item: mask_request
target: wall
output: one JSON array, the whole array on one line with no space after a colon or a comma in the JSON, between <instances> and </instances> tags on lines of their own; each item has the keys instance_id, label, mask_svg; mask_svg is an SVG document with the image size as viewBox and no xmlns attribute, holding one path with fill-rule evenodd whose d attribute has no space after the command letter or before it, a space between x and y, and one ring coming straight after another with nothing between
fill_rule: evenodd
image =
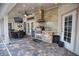
<instances>
[{"instance_id":1,"label":"wall","mask_svg":"<svg viewBox=\"0 0 79 59\"><path fill-rule=\"evenodd\" d=\"M52 8L46 11L45 12L45 20L47 21L46 24L48 28L46 29L53 31L53 32L57 32L58 22L58 8L56 7L57 8Z\"/></svg>"},{"instance_id":2,"label":"wall","mask_svg":"<svg viewBox=\"0 0 79 59\"><path fill-rule=\"evenodd\" d=\"M46 30L48 30L52 31L57 32L58 27L57 29L58 25L58 8L56 7L57 8L52 8L45 10L44 14L45 12L44 17L44 18L47 22L45 24ZM39 10L35 15L35 16L36 19L40 19L41 18L39 12ZM51 24L51 28L50 26Z\"/></svg>"},{"instance_id":3,"label":"wall","mask_svg":"<svg viewBox=\"0 0 79 59\"><path fill-rule=\"evenodd\" d=\"M76 45L75 54L76 52L79 56L79 7L77 10L78 13L77 16L78 14L77 18L78 16L77 20L78 18L77 23L77 31L76 29L77 33L76 41Z\"/></svg>"},{"instance_id":4,"label":"wall","mask_svg":"<svg viewBox=\"0 0 79 59\"><path fill-rule=\"evenodd\" d=\"M9 19L8 22L11 23L12 23L12 29L18 30L19 28L16 26L21 25L23 26L20 28L21 30L24 29L23 24L24 23L15 23L14 19Z\"/></svg>"},{"instance_id":5,"label":"wall","mask_svg":"<svg viewBox=\"0 0 79 59\"><path fill-rule=\"evenodd\" d=\"M67 13L72 11L75 10L77 11L78 5L79 4L64 4L60 5L60 6L58 10L58 32L62 38L62 35L63 29L62 26L63 26L62 23L62 16ZM78 34L79 35L78 33L77 35L78 31L76 34L77 34L76 37L75 41L76 39L75 47L76 45L74 53L78 54L79 56L79 43L77 42L79 42L78 38L79 38ZM77 27L75 28L77 28L79 24L77 22ZM77 20L78 22L78 19ZM79 29L78 28L78 30L79 30ZM61 40L62 40L62 39L61 38Z\"/></svg>"},{"instance_id":6,"label":"wall","mask_svg":"<svg viewBox=\"0 0 79 59\"><path fill-rule=\"evenodd\" d=\"M53 21L57 22L58 18L58 8L56 7L57 8L52 8L45 11L45 16L44 17L46 21Z\"/></svg>"},{"instance_id":7,"label":"wall","mask_svg":"<svg viewBox=\"0 0 79 59\"><path fill-rule=\"evenodd\" d=\"M61 35L62 31L62 15L64 15L64 14L69 12L77 8L78 7L77 4L64 4L60 5L60 7L58 9L58 31Z\"/></svg>"},{"instance_id":8,"label":"wall","mask_svg":"<svg viewBox=\"0 0 79 59\"><path fill-rule=\"evenodd\" d=\"M13 24L14 26L14 19L8 19L8 23L12 23L12 30L14 28Z\"/></svg>"}]
</instances>

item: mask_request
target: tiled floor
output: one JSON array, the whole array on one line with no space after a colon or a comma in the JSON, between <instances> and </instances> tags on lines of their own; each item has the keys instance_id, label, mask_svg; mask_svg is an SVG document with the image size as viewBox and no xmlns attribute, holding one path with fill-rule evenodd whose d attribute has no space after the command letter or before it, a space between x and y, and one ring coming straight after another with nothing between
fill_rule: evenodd
<instances>
[{"instance_id":1,"label":"tiled floor","mask_svg":"<svg viewBox=\"0 0 79 59\"><path fill-rule=\"evenodd\" d=\"M11 55L14 56L72 56L76 55L70 52L64 48L58 47L58 45L54 43L52 44L47 43L43 42L41 42L39 43L32 40L31 37L26 37L28 38L18 39L12 39L10 40L10 44L7 45L8 48ZM1 47L0 45L0 55L4 55L2 56L6 55L4 56L9 55L7 51L4 47L4 46Z\"/></svg>"},{"instance_id":2,"label":"tiled floor","mask_svg":"<svg viewBox=\"0 0 79 59\"><path fill-rule=\"evenodd\" d=\"M0 56L9 56L8 52L4 45L5 44L0 44Z\"/></svg>"}]
</instances>

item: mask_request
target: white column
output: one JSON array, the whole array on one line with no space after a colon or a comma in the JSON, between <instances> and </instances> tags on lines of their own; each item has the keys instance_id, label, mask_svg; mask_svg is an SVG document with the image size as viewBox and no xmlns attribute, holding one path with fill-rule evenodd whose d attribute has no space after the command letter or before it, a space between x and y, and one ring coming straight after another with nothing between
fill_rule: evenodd
<instances>
[{"instance_id":1,"label":"white column","mask_svg":"<svg viewBox=\"0 0 79 59\"><path fill-rule=\"evenodd\" d=\"M1 37L1 19L0 21L0 39Z\"/></svg>"},{"instance_id":2,"label":"white column","mask_svg":"<svg viewBox=\"0 0 79 59\"><path fill-rule=\"evenodd\" d=\"M7 44L9 43L9 38L8 27L8 16L6 16L8 15L4 16L4 43Z\"/></svg>"},{"instance_id":3,"label":"white column","mask_svg":"<svg viewBox=\"0 0 79 59\"><path fill-rule=\"evenodd\" d=\"M27 23L27 16L24 17L24 22L26 22L26 34L28 34L28 30Z\"/></svg>"},{"instance_id":4,"label":"white column","mask_svg":"<svg viewBox=\"0 0 79 59\"><path fill-rule=\"evenodd\" d=\"M0 22L0 36L2 40L4 36L4 22L3 21L5 20L1 19Z\"/></svg>"}]
</instances>

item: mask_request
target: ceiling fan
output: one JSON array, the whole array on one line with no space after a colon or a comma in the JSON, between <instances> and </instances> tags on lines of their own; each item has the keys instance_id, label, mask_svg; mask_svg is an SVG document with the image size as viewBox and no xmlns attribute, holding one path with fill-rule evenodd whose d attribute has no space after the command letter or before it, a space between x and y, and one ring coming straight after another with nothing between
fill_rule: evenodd
<instances>
[{"instance_id":1,"label":"ceiling fan","mask_svg":"<svg viewBox=\"0 0 79 59\"><path fill-rule=\"evenodd\" d=\"M27 11L26 11L22 12L24 11L19 11L20 14L24 16L28 16L33 14Z\"/></svg>"}]
</instances>

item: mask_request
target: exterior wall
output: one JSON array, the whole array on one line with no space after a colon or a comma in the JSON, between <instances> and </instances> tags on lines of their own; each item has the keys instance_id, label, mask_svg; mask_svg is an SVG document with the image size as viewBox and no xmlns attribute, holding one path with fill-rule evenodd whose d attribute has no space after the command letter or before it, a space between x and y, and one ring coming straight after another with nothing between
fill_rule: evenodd
<instances>
[{"instance_id":1,"label":"exterior wall","mask_svg":"<svg viewBox=\"0 0 79 59\"><path fill-rule=\"evenodd\" d=\"M77 12L78 4L62 4L62 5L60 5L59 9L58 9L58 32L60 35L62 37L62 30L64 29L62 27L63 25L62 25L62 17L65 14L74 10L76 10ZM78 42L79 42L78 38L79 38L79 34L76 35L76 39L75 38L76 42L75 45L76 47L75 47L75 51L72 51L77 54L79 55L79 43ZM79 30L77 27L78 27L79 23L77 23L77 27L76 28L77 30ZM78 21L78 19L76 19ZM61 41L62 41L62 38ZM78 31L77 32L78 33ZM76 31L75 32L76 32Z\"/></svg>"}]
</instances>

